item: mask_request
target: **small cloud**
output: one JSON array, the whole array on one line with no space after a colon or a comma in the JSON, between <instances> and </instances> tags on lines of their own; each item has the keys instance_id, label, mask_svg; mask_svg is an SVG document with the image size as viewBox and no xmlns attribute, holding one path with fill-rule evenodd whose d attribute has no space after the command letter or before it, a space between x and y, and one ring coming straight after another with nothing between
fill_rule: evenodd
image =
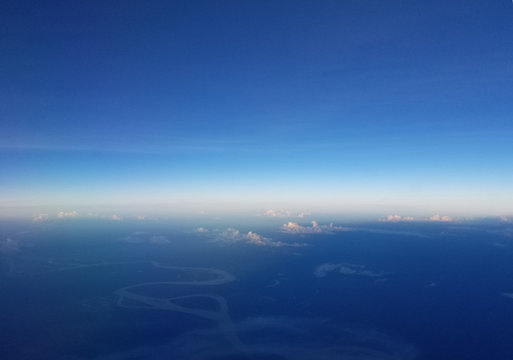
<instances>
[{"instance_id":1,"label":"small cloud","mask_svg":"<svg viewBox=\"0 0 513 360\"><path fill-rule=\"evenodd\" d=\"M220 240L227 242L236 242L241 240L242 238L239 230L232 228L227 228L226 230L219 233L217 237Z\"/></svg>"},{"instance_id":2,"label":"small cloud","mask_svg":"<svg viewBox=\"0 0 513 360\"><path fill-rule=\"evenodd\" d=\"M451 217L447 216L441 216L437 214L435 214L429 218L430 221L434 221L449 222L453 221L453 219Z\"/></svg>"},{"instance_id":3,"label":"small cloud","mask_svg":"<svg viewBox=\"0 0 513 360\"><path fill-rule=\"evenodd\" d=\"M60 219L71 217L75 217L78 216L78 212L75 210L68 212L64 212L62 211L57 214L57 217Z\"/></svg>"},{"instance_id":4,"label":"small cloud","mask_svg":"<svg viewBox=\"0 0 513 360\"><path fill-rule=\"evenodd\" d=\"M405 217L398 215L388 215L386 218L382 219L380 219L380 221L387 222L393 222L410 221L414 221L415 219L414 217L410 217L410 216Z\"/></svg>"},{"instance_id":5,"label":"small cloud","mask_svg":"<svg viewBox=\"0 0 513 360\"><path fill-rule=\"evenodd\" d=\"M511 218L504 216L499 216L499 221L508 223L511 222Z\"/></svg>"},{"instance_id":6,"label":"small cloud","mask_svg":"<svg viewBox=\"0 0 513 360\"><path fill-rule=\"evenodd\" d=\"M139 215L138 217L137 215L137 220L142 221L142 220L146 220L146 217L144 216Z\"/></svg>"},{"instance_id":7,"label":"small cloud","mask_svg":"<svg viewBox=\"0 0 513 360\"><path fill-rule=\"evenodd\" d=\"M39 214L35 216L34 216L32 220L34 222L40 222L48 220L48 214Z\"/></svg>"},{"instance_id":8,"label":"small cloud","mask_svg":"<svg viewBox=\"0 0 513 360\"><path fill-rule=\"evenodd\" d=\"M111 216L111 219L115 221L121 221L122 219L122 217L118 215L115 214Z\"/></svg>"},{"instance_id":9,"label":"small cloud","mask_svg":"<svg viewBox=\"0 0 513 360\"><path fill-rule=\"evenodd\" d=\"M10 254L18 251L19 249L19 245L17 240L13 240L12 238L7 238L1 241L0 242L0 253L6 254Z\"/></svg>"},{"instance_id":10,"label":"small cloud","mask_svg":"<svg viewBox=\"0 0 513 360\"><path fill-rule=\"evenodd\" d=\"M271 239L263 237L257 234L250 231L245 236L245 237L248 241L247 242L252 244L259 245L265 245L270 244L270 241Z\"/></svg>"},{"instance_id":11,"label":"small cloud","mask_svg":"<svg viewBox=\"0 0 513 360\"><path fill-rule=\"evenodd\" d=\"M199 227L195 229L195 232L201 233L205 233L208 232L208 229L207 229L203 227Z\"/></svg>"},{"instance_id":12,"label":"small cloud","mask_svg":"<svg viewBox=\"0 0 513 360\"><path fill-rule=\"evenodd\" d=\"M378 278L383 279L384 273L382 272L378 272L367 269L364 265L353 264L347 263L325 263L318 266L314 271L314 275L319 278L324 277L328 274L333 272L344 275L357 276L364 276Z\"/></svg>"},{"instance_id":13,"label":"small cloud","mask_svg":"<svg viewBox=\"0 0 513 360\"><path fill-rule=\"evenodd\" d=\"M332 222L328 225L319 225L316 221L312 221L312 226L304 226L294 222L289 222L281 226L281 230L284 232L294 234L306 234L327 233L331 233L339 231L347 231L350 229L338 226L334 226Z\"/></svg>"}]
</instances>

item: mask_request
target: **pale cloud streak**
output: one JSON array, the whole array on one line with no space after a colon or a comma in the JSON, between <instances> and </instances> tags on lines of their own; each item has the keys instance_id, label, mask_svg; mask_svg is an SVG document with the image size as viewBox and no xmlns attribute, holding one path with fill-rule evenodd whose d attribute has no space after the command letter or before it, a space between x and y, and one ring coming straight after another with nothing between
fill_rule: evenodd
<instances>
[{"instance_id":1,"label":"pale cloud streak","mask_svg":"<svg viewBox=\"0 0 513 360\"><path fill-rule=\"evenodd\" d=\"M33 217L32 221L35 222L40 222L48 220L49 217L48 214L42 214L42 213Z\"/></svg>"},{"instance_id":2,"label":"pale cloud streak","mask_svg":"<svg viewBox=\"0 0 513 360\"><path fill-rule=\"evenodd\" d=\"M61 219L66 218L70 218L78 216L78 212L75 210L68 212L61 211L57 214L57 218Z\"/></svg>"},{"instance_id":3,"label":"pale cloud streak","mask_svg":"<svg viewBox=\"0 0 513 360\"><path fill-rule=\"evenodd\" d=\"M332 233L340 231L349 231L350 229L345 227L335 226L331 223L328 225L319 225L316 221L312 221L312 225L308 226L304 226L294 222L288 222L287 224L283 224L280 229L284 232L292 234L313 234L328 233Z\"/></svg>"},{"instance_id":4,"label":"pale cloud streak","mask_svg":"<svg viewBox=\"0 0 513 360\"><path fill-rule=\"evenodd\" d=\"M513 293L502 293L502 295L508 298L513 299Z\"/></svg>"},{"instance_id":5,"label":"pale cloud streak","mask_svg":"<svg viewBox=\"0 0 513 360\"><path fill-rule=\"evenodd\" d=\"M409 216L403 216L395 214L393 215L389 215L385 218L380 219L381 222L401 222L418 221L422 221L445 222L452 222L453 220L451 217L447 216L442 216L438 214L433 215L426 219L427 218L416 218Z\"/></svg>"},{"instance_id":6,"label":"pale cloud streak","mask_svg":"<svg viewBox=\"0 0 513 360\"><path fill-rule=\"evenodd\" d=\"M0 253L5 254L11 254L17 252L19 249L19 245L18 241L8 237L8 238L5 239L0 241Z\"/></svg>"},{"instance_id":7,"label":"pale cloud streak","mask_svg":"<svg viewBox=\"0 0 513 360\"><path fill-rule=\"evenodd\" d=\"M380 221L387 222L394 222L411 221L415 221L415 218L410 216L408 216L404 217L396 214L397 215L389 215L385 218L384 219L380 219Z\"/></svg>"}]
</instances>

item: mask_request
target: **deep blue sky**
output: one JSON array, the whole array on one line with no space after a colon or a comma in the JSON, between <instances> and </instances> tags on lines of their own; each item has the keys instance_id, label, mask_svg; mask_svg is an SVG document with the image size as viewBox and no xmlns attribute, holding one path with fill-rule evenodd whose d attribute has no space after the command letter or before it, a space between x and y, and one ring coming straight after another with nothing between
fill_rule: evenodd
<instances>
[{"instance_id":1,"label":"deep blue sky","mask_svg":"<svg viewBox=\"0 0 513 360\"><path fill-rule=\"evenodd\" d=\"M418 214L445 213L452 215L513 215L513 4L509 0L479 1L401 1L323 1L3 1L0 10L1 44L0 71L0 214L32 214L102 205L117 207L159 204L223 210L237 209L298 208L315 211Z\"/></svg>"}]
</instances>

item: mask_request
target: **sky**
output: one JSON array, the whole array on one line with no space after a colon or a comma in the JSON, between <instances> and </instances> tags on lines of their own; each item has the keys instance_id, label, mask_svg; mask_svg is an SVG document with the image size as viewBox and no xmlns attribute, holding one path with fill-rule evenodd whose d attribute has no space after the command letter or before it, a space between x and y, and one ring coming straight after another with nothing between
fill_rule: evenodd
<instances>
[{"instance_id":1,"label":"sky","mask_svg":"<svg viewBox=\"0 0 513 360\"><path fill-rule=\"evenodd\" d=\"M17 1L2 1L0 13L0 217L26 217L63 212L94 215L100 209L113 213L137 216L142 213L257 213L273 209L374 217L395 214L406 216L448 215L453 217L513 215L513 4L510 0L424 1L413 0L273 1Z\"/></svg>"}]
</instances>

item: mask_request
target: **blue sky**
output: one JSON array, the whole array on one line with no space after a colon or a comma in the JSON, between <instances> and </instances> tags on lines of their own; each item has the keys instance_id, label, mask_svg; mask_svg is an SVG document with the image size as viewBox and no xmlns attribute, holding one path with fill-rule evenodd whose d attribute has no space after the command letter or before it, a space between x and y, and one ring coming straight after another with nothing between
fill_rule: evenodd
<instances>
[{"instance_id":1,"label":"blue sky","mask_svg":"<svg viewBox=\"0 0 513 360\"><path fill-rule=\"evenodd\" d=\"M1 5L0 151L0 216L30 216L43 212L78 210L84 214L88 207L107 206L118 212L150 211L154 205L193 211L246 211L252 213L271 208L291 208L308 211L369 215L446 213L452 216L513 215L513 6L511 1L345 1L134 1L66 2L16 1Z\"/></svg>"}]
</instances>

